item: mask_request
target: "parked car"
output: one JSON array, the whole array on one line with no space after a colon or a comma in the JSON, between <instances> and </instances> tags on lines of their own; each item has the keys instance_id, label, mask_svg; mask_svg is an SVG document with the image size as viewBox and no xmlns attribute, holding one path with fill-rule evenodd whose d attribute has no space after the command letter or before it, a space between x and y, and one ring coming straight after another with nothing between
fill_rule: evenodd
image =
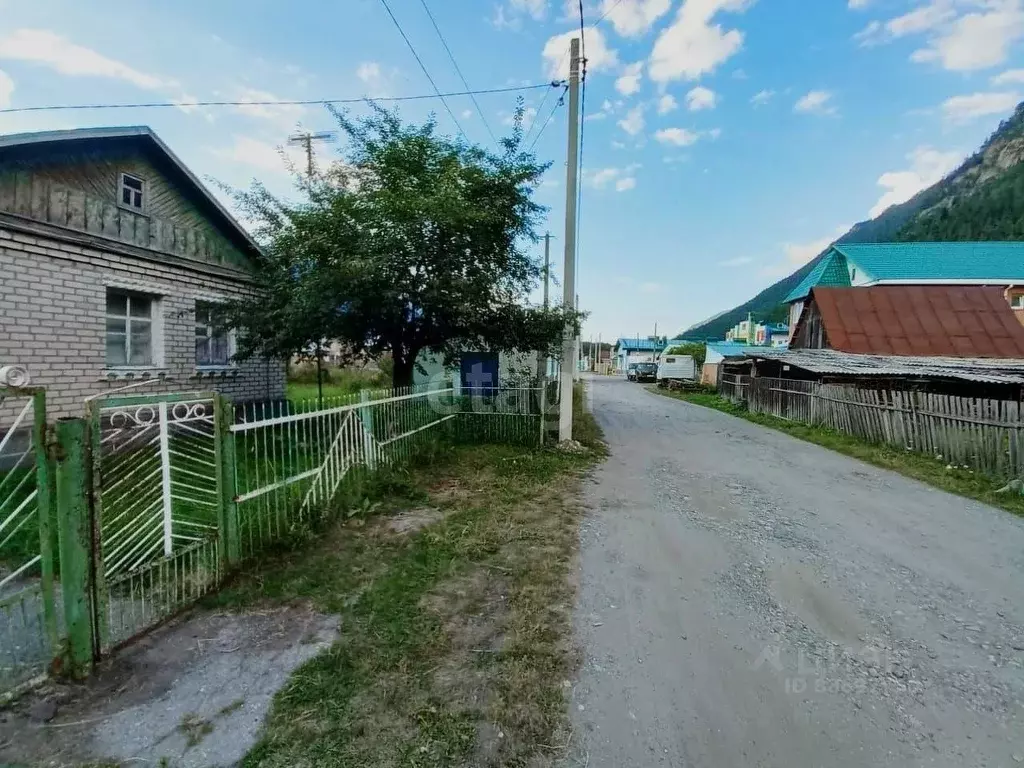
<instances>
[{"instance_id":1,"label":"parked car","mask_svg":"<svg viewBox=\"0 0 1024 768\"><path fill-rule=\"evenodd\" d=\"M647 381L652 382L656 381L658 368L657 364L653 363L638 363L635 371L634 380L638 382L643 382Z\"/></svg>"},{"instance_id":2,"label":"parked car","mask_svg":"<svg viewBox=\"0 0 1024 768\"><path fill-rule=\"evenodd\" d=\"M636 370L639 363L630 363L627 367L627 380L632 381L636 381Z\"/></svg>"}]
</instances>

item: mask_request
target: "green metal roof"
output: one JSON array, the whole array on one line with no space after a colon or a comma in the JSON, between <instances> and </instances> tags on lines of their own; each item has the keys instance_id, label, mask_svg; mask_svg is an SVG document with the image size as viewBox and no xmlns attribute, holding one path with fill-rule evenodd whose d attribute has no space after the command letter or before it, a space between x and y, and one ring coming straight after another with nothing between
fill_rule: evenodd
<instances>
[{"instance_id":1,"label":"green metal roof","mask_svg":"<svg viewBox=\"0 0 1024 768\"><path fill-rule=\"evenodd\" d=\"M835 244L786 298L784 304L804 299L815 286L850 286L848 266L855 268L871 283L949 283L964 282L1001 284L1024 283L1024 242L926 242L855 244Z\"/></svg>"},{"instance_id":2,"label":"green metal roof","mask_svg":"<svg viewBox=\"0 0 1024 768\"><path fill-rule=\"evenodd\" d=\"M874 281L961 281L1024 282L1024 242L990 242L928 242L861 244L837 244L832 249L846 256L850 264L863 270Z\"/></svg>"},{"instance_id":3,"label":"green metal roof","mask_svg":"<svg viewBox=\"0 0 1024 768\"><path fill-rule=\"evenodd\" d=\"M784 303L790 303L804 299L809 295L811 289L816 286L845 287L850 286L850 282L845 257L834 248L826 254L794 289L785 298Z\"/></svg>"}]
</instances>

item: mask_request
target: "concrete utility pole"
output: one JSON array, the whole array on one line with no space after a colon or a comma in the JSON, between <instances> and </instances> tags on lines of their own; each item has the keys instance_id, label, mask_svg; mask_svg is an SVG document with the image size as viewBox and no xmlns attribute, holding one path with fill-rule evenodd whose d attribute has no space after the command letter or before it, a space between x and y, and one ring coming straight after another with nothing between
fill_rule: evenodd
<instances>
[{"instance_id":1,"label":"concrete utility pole","mask_svg":"<svg viewBox=\"0 0 1024 768\"><path fill-rule=\"evenodd\" d=\"M578 155L580 70L580 38L573 38L570 43L569 101L565 225L563 292L563 303L566 308L574 308L575 288L575 267ZM573 412L573 392L574 372L569 367L579 368L576 362L576 342L571 326L567 324L563 335L562 358L563 363L560 369L560 401L559 440L563 441L572 440Z\"/></svg>"},{"instance_id":2,"label":"concrete utility pole","mask_svg":"<svg viewBox=\"0 0 1024 768\"><path fill-rule=\"evenodd\" d=\"M545 249L544 251L545 257L543 295L543 305L545 309L549 309L549 289L550 267L550 243L551 237L550 232L546 232L545 237Z\"/></svg>"}]
</instances>

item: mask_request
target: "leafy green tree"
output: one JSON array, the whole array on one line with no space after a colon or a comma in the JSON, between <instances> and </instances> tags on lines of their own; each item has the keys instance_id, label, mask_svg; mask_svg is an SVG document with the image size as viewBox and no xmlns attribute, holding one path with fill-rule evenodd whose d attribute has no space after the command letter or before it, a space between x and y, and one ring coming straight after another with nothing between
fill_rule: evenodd
<instances>
[{"instance_id":1,"label":"leafy green tree","mask_svg":"<svg viewBox=\"0 0 1024 768\"><path fill-rule=\"evenodd\" d=\"M332 109L346 140L341 161L312 179L299 179L303 202L293 203L274 197L259 183L237 197L266 254L257 271L257 293L230 306L228 321L240 329L239 356L288 356L321 340L339 340L354 354L391 355L394 387L411 385L418 354L427 349L452 363L463 350L539 350L555 356L566 324L578 325L579 314L561 307L546 310L527 305L527 298L541 277L542 265L531 253L542 208L531 197L547 167L522 150L522 104L510 137L503 140L500 154L437 134L434 118L421 125L404 125L397 114L371 104L370 114L360 118Z\"/></svg>"},{"instance_id":2,"label":"leafy green tree","mask_svg":"<svg viewBox=\"0 0 1024 768\"><path fill-rule=\"evenodd\" d=\"M671 355L689 356L693 358L698 369L703 367L706 357L706 344L701 342L688 342L683 344L674 346L667 350L664 354Z\"/></svg>"}]
</instances>

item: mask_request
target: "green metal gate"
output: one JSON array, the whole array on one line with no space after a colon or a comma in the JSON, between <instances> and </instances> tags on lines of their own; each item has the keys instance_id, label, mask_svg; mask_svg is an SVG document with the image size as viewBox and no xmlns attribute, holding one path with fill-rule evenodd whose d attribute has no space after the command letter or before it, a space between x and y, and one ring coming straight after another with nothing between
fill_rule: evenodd
<instances>
[{"instance_id":1,"label":"green metal gate","mask_svg":"<svg viewBox=\"0 0 1024 768\"><path fill-rule=\"evenodd\" d=\"M223 572L220 531L225 505L223 486L223 420L230 417L228 403L214 393L182 393L167 395L104 398L90 402L88 410L92 443L93 485L94 632L97 651L104 653L178 612L217 585Z\"/></svg>"},{"instance_id":2,"label":"green metal gate","mask_svg":"<svg viewBox=\"0 0 1024 768\"><path fill-rule=\"evenodd\" d=\"M0 695L9 694L35 681L46 674L56 654L58 629L55 593L56 541L54 522L52 466L46 451L46 401L43 389L0 387Z\"/></svg>"}]
</instances>

